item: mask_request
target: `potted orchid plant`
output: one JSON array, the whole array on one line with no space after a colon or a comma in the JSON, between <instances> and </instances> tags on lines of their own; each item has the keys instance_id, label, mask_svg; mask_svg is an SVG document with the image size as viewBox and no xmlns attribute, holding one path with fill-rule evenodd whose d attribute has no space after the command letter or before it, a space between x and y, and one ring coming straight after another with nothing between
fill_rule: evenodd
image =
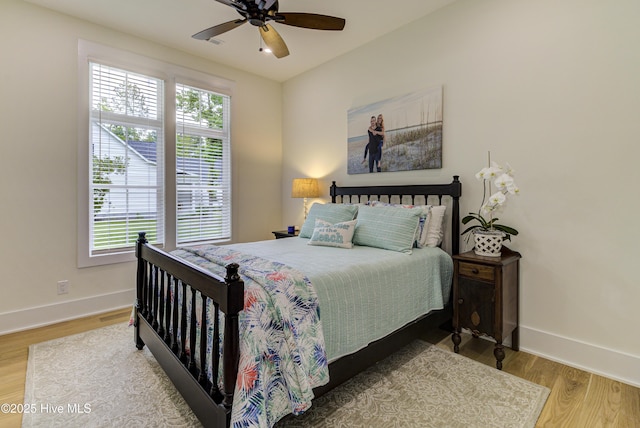
<instances>
[{"instance_id":1,"label":"potted orchid plant","mask_svg":"<svg viewBox=\"0 0 640 428\"><path fill-rule=\"evenodd\" d=\"M481 170L476 174L476 178L483 181L483 199L478 213L470 213L461 220L464 225L473 222L477 222L463 231L462 235L472 232L476 243L474 250L476 254L490 256L499 256L503 240L510 240L511 236L518 235L518 231L512 227L497 223L499 219L493 215L506 204L507 196L519 194L519 189L514 181L514 172L507 162L505 169L495 162L491 162L489 152L489 166ZM492 192L492 183L496 190Z\"/></svg>"}]
</instances>

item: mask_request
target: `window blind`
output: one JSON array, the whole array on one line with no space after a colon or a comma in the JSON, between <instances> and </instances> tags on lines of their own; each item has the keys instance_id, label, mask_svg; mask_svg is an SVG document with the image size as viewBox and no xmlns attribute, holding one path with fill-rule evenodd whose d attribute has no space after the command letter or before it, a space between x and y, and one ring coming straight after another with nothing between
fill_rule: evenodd
<instances>
[{"instance_id":1,"label":"window blind","mask_svg":"<svg viewBox=\"0 0 640 428\"><path fill-rule=\"evenodd\" d=\"M230 164L230 97L203 89L183 84L176 84L176 181L177 203L176 211L177 225L177 245L186 245L210 241L229 240L231 235L231 197Z\"/></svg>"},{"instance_id":2,"label":"window blind","mask_svg":"<svg viewBox=\"0 0 640 428\"><path fill-rule=\"evenodd\" d=\"M133 248L139 231L146 231L148 241L161 245L164 238L164 112L164 92L162 80L90 61L90 176L89 192L90 232L90 255L129 251Z\"/></svg>"}]
</instances>

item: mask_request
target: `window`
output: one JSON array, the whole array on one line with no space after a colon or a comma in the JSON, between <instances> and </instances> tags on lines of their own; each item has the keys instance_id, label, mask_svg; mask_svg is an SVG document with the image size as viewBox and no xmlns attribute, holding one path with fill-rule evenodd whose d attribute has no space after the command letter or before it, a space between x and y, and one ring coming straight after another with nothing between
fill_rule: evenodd
<instances>
[{"instance_id":1,"label":"window","mask_svg":"<svg viewBox=\"0 0 640 428\"><path fill-rule=\"evenodd\" d=\"M230 110L232 82L202 73L81 40L79 44L79 98L78 163L78 265L82 267L133 260L138 232L145 231L148 241L170 250L180 245L231 240Z\"/></svg>"},{"instance_id":2,"label":"window","mask_svg":"<svg viewBox=\"0 0 640 428\"><path fill-rule=\"evenodd\" d=\"M229 239L231 232L230 214L229 97L209 91L181 84L177 84L176 89L177 132L176 141L177 230L177 245L183 245L204 241Z\"/></svg>"},{"instance_id":3,"label":"window","mask_svg":"<svg viewBox=\"0 0 640 428\"><path fill-rule=\"evenodd\" d=\"M150 242L162 244L164 239L163 168L164 127L163 114L163 84L161 80L92 62L89 66L90 72L90 170L92 174L89 192L92 197L89 208L90 242L90 254L94 256L100 254L130 250L135 244L138 231L145 231Z\"/></svg>"}]
</instances>

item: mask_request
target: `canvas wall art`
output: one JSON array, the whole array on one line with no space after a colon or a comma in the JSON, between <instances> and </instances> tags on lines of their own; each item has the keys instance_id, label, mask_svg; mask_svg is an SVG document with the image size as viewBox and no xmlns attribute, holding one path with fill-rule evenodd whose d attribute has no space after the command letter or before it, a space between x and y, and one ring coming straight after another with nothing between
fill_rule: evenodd
<instances>
[{"instance_id":1,"label":"canvas wall art","mask_svg":"<svg viewBox=\"0 0 640 428\"><path fill-rule=\"evenodd\" d=\"M388 99L348 110L348 152L347 173L354 174L416 170L442 168L442 86L432 88Z\"/></svg>"}]
</instances>

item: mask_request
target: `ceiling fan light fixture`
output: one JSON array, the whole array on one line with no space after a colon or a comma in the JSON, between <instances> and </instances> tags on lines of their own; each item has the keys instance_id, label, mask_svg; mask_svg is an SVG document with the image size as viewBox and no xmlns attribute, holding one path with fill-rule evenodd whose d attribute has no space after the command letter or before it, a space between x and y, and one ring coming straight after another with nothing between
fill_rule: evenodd
<instances>
[{"instance_id":1,"label":"ceiling fan light fixture","mask_svg":"<svg viewBox=\"0 0 640 428\"><path fill-rule=\"evenodd\" d=\"M263 39L260 35L259 37L259 52L266 54L272 54L272 52L271 48L267 46L263 46Z\"/></svg>"}]
</instances>

